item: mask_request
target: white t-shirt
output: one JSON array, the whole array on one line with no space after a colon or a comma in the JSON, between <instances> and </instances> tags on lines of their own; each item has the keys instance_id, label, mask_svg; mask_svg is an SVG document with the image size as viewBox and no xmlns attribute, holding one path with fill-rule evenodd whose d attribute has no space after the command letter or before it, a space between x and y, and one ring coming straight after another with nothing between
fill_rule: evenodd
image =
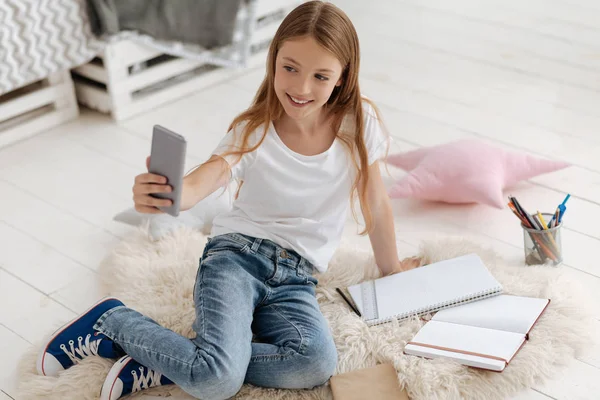
<instances>
[{"instance_id":1,"label":"white t-shirt","mask_svg":"<svg viewBox=\"0 0 600 400\"><path fill-rule=\"evenodd\" d=\"M313 264L319 271L324 272L340 241L348 211L352 185L356 176L347 146L337 137L328 150L318 155L307 156L294 152L282 142L271 121L263 143L253 152L244 154L238 163L234 163L238 157L233 154L224 158L231 166L231 179L244 180L237 199L233 201L231 210L220 214L213 220L212 236L234 232L270 240L285 248L294 250ZM365 140L370 165L385 154L389 138L383 132L372 107L364 101L363 106L365 118ZM227 134L212 154L220 155L232 149L231 144L241 144L237 140L241 135L242 125ZM264 125L250 135L249 145L254 145L263 137Z\"/></svg>"}]
</instances>

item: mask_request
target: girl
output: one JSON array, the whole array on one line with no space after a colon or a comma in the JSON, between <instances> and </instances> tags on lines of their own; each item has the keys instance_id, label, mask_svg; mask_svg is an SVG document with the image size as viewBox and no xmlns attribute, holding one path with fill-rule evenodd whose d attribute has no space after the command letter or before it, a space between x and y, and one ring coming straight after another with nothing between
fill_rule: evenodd
<instances>
[{"instance_id":1,"label":"girl","mask_svg":"<svg viewBox=\"0 0 600 400\"><path fill-rule=\"evenodd\" d=\"M375 106L362 97L358 84L359 44L355 29L346 15L334 5L315 0L300 5L287 16L276 33L269 50L266 76L250 108L233 120L228 132L209 160L185 177L181 209L188 209L233 179L241 183L231 210L214 218L213 230L202 255L194 289L196 318L192 326L197 336L191 340L166 329L115 299L103 300L55 334L38 357L38 372L53 376L90 355L120 358L110 371L102 388L101 400L113 400L145 388L174 383L193 396L204 399L224 399L234 396L244 383L273 388L307 389L326 383L336 370L337 355L334 342L316 301L314 271L324 272L341 238L351 195L358 195L365 222L378 267L385 276L417 265L413 260L398 261L391 206L382 181L377 160L387 152L388 137L383 133ZM160 212L157 207L169 205L170 200L153 198L150 194L170 191L164 177L146 173L137 176L133 188L136 210L146 213Z\"/></svg>"}]
</instances>

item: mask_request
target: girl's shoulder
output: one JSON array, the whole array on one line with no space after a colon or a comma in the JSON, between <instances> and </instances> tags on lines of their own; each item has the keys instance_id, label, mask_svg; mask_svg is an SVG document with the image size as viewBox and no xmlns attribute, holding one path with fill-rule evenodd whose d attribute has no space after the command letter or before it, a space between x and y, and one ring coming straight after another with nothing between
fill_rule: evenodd
<instances>
[{"instance_id":1,"label":"girl's shoulder","mask_svg":"<svg viewBox=\"0 0 600 400\"><path fill-rule=\"evenodd\" d=\"M379 120L379 116L376 110L376 106L374 102L369 98L363 95L362 98L362 109L364 125L366 127L370 126ZM354 131L355 125L355 116L351 113L349 113L344 116L342 123L342 128L350 131Z\"/></svg>"},{"instance_id":2,"label":"girl's shoulder","mask_svg":"<svg viewBox=\"0 0 600 400\"><path fill-rule=\"evenodd\" d=\"M227 134L232 137L236 140L240 139L247 135L250 143L259 141L263 137L265 133L265 127L268 132L271 125L270 123L262 123L255 128L250 131L246 130L250 122L247 120L243 120L234 125L231 126Z\"/></svg>"},{"instance_id":3,"label":"girl's shoulder","mask_svg":"<svg viewBox=\"0 0 600 400\"><path fill-rule=\"evenodd\" d=\"M375 102L368 97L363 95L362 98L362 104L363 114L365 119L372 118L379 119L375 108L376 106Z\"/></svg>"}]
</instances>

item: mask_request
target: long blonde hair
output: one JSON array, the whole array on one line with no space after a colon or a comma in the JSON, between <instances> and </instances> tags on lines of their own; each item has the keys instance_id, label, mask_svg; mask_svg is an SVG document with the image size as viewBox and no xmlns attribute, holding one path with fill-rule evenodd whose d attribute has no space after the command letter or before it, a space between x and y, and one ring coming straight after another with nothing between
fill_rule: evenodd
<instances>
[{"instance_id":1,"label":"long blonde hair","mask_svg":"<svg viewBox=\"0 0 600 400\"><path fill-rule=\"evenodd\" d=\"M228 131L232 130L240 124L246 122L241 134L241 143L237 150L228 151L225 155L236 155L240 158L244 154L254 151L261 145L267 133L270 122L280 119L285 112L274 90L276 59L279 50L285 41L311 36L317 43L337 57L343 67L341 86L336 86L327 102L324 106L332 117L332 127L337 136L350 150L357 172L351 193L353 199L358 195L362 206L365 228L360 234L370 233L374 225L371 211L367 202L367 183L369 179L368 156L364 138L364 130L363 101L368 102L376 112L377 119L381 122L380 111L371 101L361 96L358 79L360 62L360 53L358 37L354 26L345 13L333 4L320 1L309 1L292 10L281 23L269 47L266 69L266 75L256 94L250 107L235 118L229 126ZM261 139L253 146L249 146L250 135L262 125L264 130ZM353 116L350 130L341 129L345 115ZM353 201L352 211L356 220L356 214ZM358 157L360 165L355 163Z\"/></svg>"}]
</instances>

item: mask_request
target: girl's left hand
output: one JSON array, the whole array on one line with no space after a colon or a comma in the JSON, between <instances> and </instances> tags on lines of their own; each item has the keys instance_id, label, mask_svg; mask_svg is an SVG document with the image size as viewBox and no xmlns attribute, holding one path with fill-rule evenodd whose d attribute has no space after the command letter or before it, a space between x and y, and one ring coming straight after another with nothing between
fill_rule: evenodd
<instances>
[{"instance_id":1,"label":"girl's left hand","mask_svg":"<svg viewBox=\"0 0 600 400\"><path fill-rule=\"evenodd\" d=\"M410 270L420 266L421 264L422 259L417 256L413 256L415 257L409 257L399 261L399 263L396 269L392 272L389 274L391 275L402 272Z\"/></svg>"}]
</instances>

